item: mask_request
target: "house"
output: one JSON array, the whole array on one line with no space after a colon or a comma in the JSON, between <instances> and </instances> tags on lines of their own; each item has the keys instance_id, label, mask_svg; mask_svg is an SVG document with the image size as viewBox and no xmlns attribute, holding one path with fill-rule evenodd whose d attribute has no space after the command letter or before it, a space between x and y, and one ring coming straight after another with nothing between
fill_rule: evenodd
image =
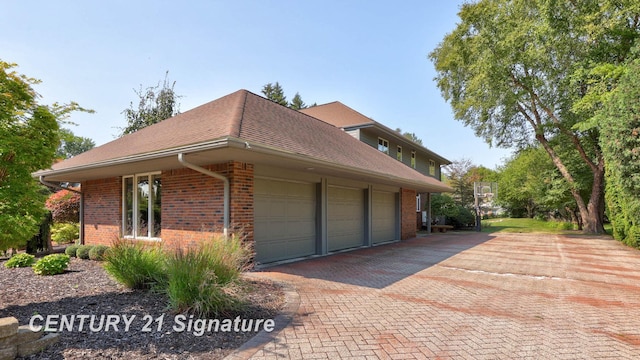
<instances>
[{"instance_id":1,"label":"house","mask_svg":"<svg viewBox=\"0 0 640 360\"><path fill-rule=\"evenodd\" d=\"M168 248L188 247L217 232L242 231L254 245L257 263L265 263L333 252L414 237L416 233L415 200L417 193L452 191L435 177L425 175L358 140L338 127L303 113L285 107L245 90L240 90L56 164L35 174L44 182L81 182L82 202L82 239L87 244L109 244L118 237L161 243Z\"/></svg>"},{"instance_id":2,"label":"house","mask_svg":"<svg viewBox=\"0 0 640 360\"><path fill-rule=\"evenodd\" d=\"M412 141L401 134L343 104L338 101L316 106L301 110L301 112L322 120L342 129L357 139L373 147L425 175L441 181L441 167L451 164L450 161L423 146ZM417 193L416 208L418 225L421 226L423 222L426 227L430 227L430 193Z\"/></svg>"}]
</instances>

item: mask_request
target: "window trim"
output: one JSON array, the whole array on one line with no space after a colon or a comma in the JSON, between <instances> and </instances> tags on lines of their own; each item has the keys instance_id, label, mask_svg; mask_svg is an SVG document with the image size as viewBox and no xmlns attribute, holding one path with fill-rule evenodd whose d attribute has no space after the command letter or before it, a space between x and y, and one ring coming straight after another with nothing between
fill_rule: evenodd
<instances>
[{"instance_id":1,"label":"window trim","mask_svg":"<svg viewBox=\"0 0 640 360\"><path fill-rule=\"evenodd\" d=\"M397 152L396 157L398 161L402 162L403 160L402 146L398 145L397 148Z\"/></svg>"},{"instance_id":2,"label":"window trim","mask_svg":"<svg viewBox=\"0 0 640 360\"><path fill-rule=\"evenodd\" d=\"M378 150L388 155L390 154L389 145L389 141L383 138L379 137L378 138ZM381 147L385 148L384 151Z\"/></svg>"},{"instance_id":3,"label":"window trim","mask_svg":"<svg viewBox=\"0 0 640 360\"><path fill-rule=\"evenodd\" d=\"M417 156L416 155L416 151L414 150L412 151L411 152L411 164L410 164L413 169L416 169L417 165L416 166L417 159L416 161Z\"/></svg>"},{"instance_id":4,"label":"window trim","mask_svg":"<svg viewBox=\"0 0 640 360\"><path fill-rule=\"evenodd\" d=\"M137 233L137 227L138 221L137 217L138 211L132 211L132 235L124 235L126 231L125 227L127 222L126 215L127 217L126 200L126 179L133 179L133 189L137 186L139 176L140 177L148 176L150 180L152 176L159 175L161 176L162 172L160 171L155 171L153 172L139 173L122 176L122 184L121 191L122 207L121 205L122 219L121 234L124 239L155 241L161 241L161 237L156 237L148 236L150 230L153 229L153 221L152 212L149 212L147 222L149 231L147 232L147 236L139 236ZM137 192L134 191L132 198L132 208L137 209L138 205ZM148 209L151 209L154 201L153 196L148 196Z\"/></svg>"}]
</instances>

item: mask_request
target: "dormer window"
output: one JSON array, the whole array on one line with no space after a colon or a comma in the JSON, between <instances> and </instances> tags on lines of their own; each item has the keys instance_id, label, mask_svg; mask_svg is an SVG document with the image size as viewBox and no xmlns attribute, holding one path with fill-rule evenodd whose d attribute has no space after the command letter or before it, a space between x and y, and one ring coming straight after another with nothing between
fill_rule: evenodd
<instances>
[{"instance_id":1,"label":"dormer window","mask_svg":"<svg viewBox=\"0 0 640 360\"><path fill-rule=\"evenodd\" d=\"M397 159L398 161L402 162L402 148L401 146L397 146L397 155L396 153Z\"/></svg>"},{"instance_id":2,"label":"dormer window","mask_svg":"<svg viewBox=\"0 0 640 360\"><path fill-rule=\"evenodd\" d=\"M378 138L378 150L386 154L389 154L389 144L388 140L382 138Z\"/></svg>"},{"instance_id":3,"label":"dormer window","mask_svg":"<svg viewBox=\"0 0 640 360\"><path fill-rule=\"evenodd\" d=\"M411 154L411 167L415 169L416 169L416 151L412 151Z\"/></svg>"},{"instance_id":4,"label":"dormer window","mask_svg":"<svg viewBox=\"0 0 640 360\"><path fill-rule=\"evenodd\" d=\"M434 160L430 160L429 163L429 173L431 176L435 176L436 168L436 164Z\"/></svg>"}]
</instances>

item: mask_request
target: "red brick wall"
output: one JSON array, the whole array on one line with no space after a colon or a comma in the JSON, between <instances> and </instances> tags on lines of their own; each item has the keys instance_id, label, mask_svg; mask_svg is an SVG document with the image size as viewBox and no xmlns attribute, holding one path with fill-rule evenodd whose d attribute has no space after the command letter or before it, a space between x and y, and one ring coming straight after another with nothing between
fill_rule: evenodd
<instances>
[{"instance_id":1,"label":"red brick wall","mask_svg":"<svg viewBox=\"0 0 640 360\"><path fill-rule=\"evenodd\" d=\"M416 215L416 191L414 190L406 189L402 188L400 192L401 208L401 214L400 218L401 224L401 239L404 240L416 237L417 220Z\"/></svg>"},{"instance_id":2,"label":"red brick wall","mask_svg":"<svg viewBox=\"0 0 640 360\"><path fill-rule=\"evenodd\" d=\"M108 245L120 236L121 220L121 189L122 187L121 178L115 177L113 178L87 181L82 184L82 191L84 195L84 229L85 243L95 245L99 244Z\"/></svg>"}]
</instances>

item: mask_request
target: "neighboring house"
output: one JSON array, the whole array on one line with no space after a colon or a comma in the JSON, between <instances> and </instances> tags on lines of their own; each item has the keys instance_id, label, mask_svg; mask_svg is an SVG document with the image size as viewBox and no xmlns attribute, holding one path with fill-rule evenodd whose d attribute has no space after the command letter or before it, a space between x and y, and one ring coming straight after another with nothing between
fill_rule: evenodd
<instances>
[{"instance_id":1,"label":"neighboring house","mask_svg":"<svg viewBox=\"0 0 640 360\"><path fill-rule=\"evenodd\" d=\"M421 145L410 140L398 132L387 127L378 122L339 102L335 101L330 103L316 106L301 110L304 113L325 121L342 129L357 139L373 147L425 175L441 180L441 167L451 164L450 161ZM416 205L417 219L419 225L430 226L430 193L417 193Z\"/></svg>"},{"instance_id":2,"label":"neighboring house","mask_svg":"<svg viewBox=\"0 0 640 360\"><path fill-rule=\"evenodd\" d=\"M416 233L415 198L417 193L452 191L434 177L426 176L357 140L337 127L313 117L277 104L245 90L240 90L56 164L50 169L35 173L42 181L82 183L82 238L86 244L108 244L121 237L161 243L168 248L188 247L216 233L240 230L254 244L257 262L265 263L327 253L414 237Z\"/></svg>"}]
</instances>

